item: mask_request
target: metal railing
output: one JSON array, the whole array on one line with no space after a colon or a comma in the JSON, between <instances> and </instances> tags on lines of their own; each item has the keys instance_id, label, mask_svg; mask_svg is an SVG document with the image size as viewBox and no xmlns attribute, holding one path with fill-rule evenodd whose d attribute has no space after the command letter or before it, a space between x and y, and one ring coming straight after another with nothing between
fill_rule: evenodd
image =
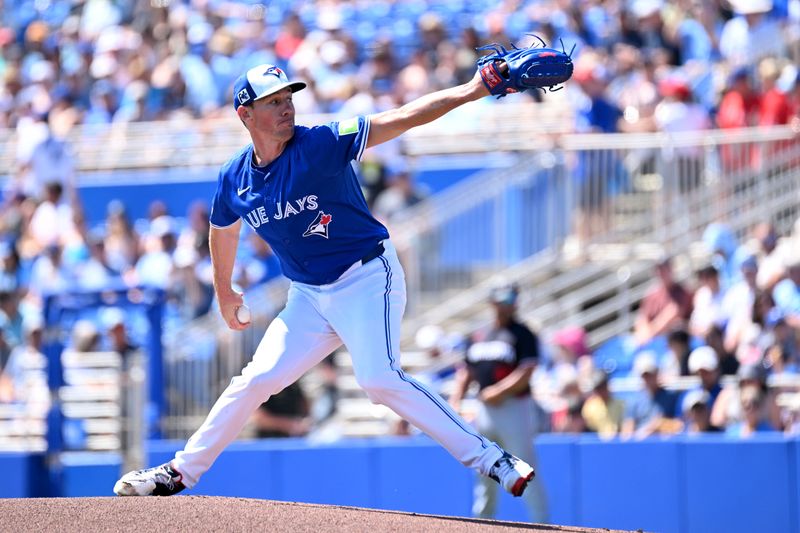
<instances>
[{"instance_id":1,"label":"metal railing","mask_svg":"<svg viewBox=\"0 0 800 533\"><path fill-rule=\"evenodd\" d=\"M161 428L164 438L185 438L199 427L213 404L234 376L238 375L251 358L269 323L285 302L288 285L286 278L279 278L246 293L246 302L252 313L252 326L242 332L233 332L227 328L216 309L186 326L167 333L164 339L164 385L166 393L165 415L161 418Z\"/></svg>"},{"instance_id":2,"label":"metal railing","mask_svg":"<svg viewBox=\"0 0 800 533\"><path fill-rule=\"evenodd\" d=\"M118 451L123 454L125 465L131 468L141 467L145 461L143 449L146 405L144 359L141 352L130 353L124 361L117 352L100 352L80 353L66 350L62 356L65 384L58 389L57 396L64 415L62 429L66 449L73 451ZM47 418L52 398L46 379L47 365L41 353L42 368L27 368L22 382L24 397L17 401L0 405L0 450L45 451L47 447ZM27 357L36 357L32 352Z\"/></svg>"},{"instance_id":3,"label":"metal railing","mask_svg":"<svg viewBox=\"0 0 800 533\"><path fill-rule=\"evenodd\" d=\"M523 315L549 328L567 321L580 323L598 331L592 341L599 342L630 327L630 309L639 300L649 282L652 262L663 253L688 254L685 275L698 259L696 245L710 222L726 222L742 239L756 222L768 220L785 233L800 213L800 140L790 127L689 133L676 137L663 134L637 135L563 135L547 151L519 156L518 162L505 170L479 173L407 212L403 222L390 228L407 272L410 304L402 338L407 347L418 328L432 322L467 332L489 318L483 302L490 286L498 278L521 283L526 290L521 303Z\"/></svg>"},{"instance_id":4,"label":"metal railing","mask_svg":"<svg viewBox=\"0 0 800 533\"><path fill-rule=\"evenodd\" d=\"M106 170L199 167L219 166L250 141L247 131L232 112L225 118L193 119L187 116L164 121L108 124L78 125L71 130L65 139L75 156L76 170L83 172ZM546 104L524 101L494 101L489 99L468 104L436 122L412 130L408 139L403 139L409 153L422 153L423 147L414 147L416 138L441 137L444 129L446 137L454 131L463 131L469 127L477 128L475 140L483 140L485 144L475 144L469 151L484 152L495 148L495 142L487 143L481 132L503 132L516 139L529 139L532 134L564 132L572 123L570 107L559 97L549 99ZM17 136L13 130L0 129L0 167L9 172L16 166ZM325 114L303 114L296 117L297 124L310 126L348 117ZM508 121L509 116L515 117L515 121Z\"/></svg>"}]
</instances>

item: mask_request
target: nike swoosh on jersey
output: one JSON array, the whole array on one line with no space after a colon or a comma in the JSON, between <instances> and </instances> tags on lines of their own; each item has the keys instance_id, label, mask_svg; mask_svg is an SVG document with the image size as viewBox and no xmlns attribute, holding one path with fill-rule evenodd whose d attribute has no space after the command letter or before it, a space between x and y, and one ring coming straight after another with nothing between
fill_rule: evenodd
<instances>
[{"instance_id":1,"label":"nike swoosh on jersey","mask_svg":"<svg viewBox=\"0 0 800 533\"><path fill-rule=\"evenodd\" d=\"M237 193L240 197L241 196L251 188L251 186L248 186L242 189L242 188L237 189Z\"/></svg>"}]
</instances>

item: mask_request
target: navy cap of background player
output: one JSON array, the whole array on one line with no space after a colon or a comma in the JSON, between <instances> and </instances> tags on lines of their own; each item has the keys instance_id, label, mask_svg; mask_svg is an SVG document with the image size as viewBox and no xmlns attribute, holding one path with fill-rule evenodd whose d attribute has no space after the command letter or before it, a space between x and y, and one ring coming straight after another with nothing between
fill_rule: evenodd
<instances>
[{"instance_id":1,"label":"navy cap of background player","mask_svg":"<svg viewBox=\"0 0 800 533\"><path fill-rule=\"evenodd\" d=\"M490 295L491 302L496 304L511 305L515 305L519 292L518 287L513 284L492 288Z\"/></svg>"},{"instance_id":2,"label":"navy cap of background player","mask_svg":"<svg viewBox=\"0 0 800 533\"><path fill-rule=\"evenodd\" d=\"M233 88L233 101L235 110L242 105L246 105L286 88L290 88L294 93L306 87L306 83L301 81L289 81L285 72L277 66L267 64L263 64L249 70L235 81Z\"/></svg>"}]
</instances>

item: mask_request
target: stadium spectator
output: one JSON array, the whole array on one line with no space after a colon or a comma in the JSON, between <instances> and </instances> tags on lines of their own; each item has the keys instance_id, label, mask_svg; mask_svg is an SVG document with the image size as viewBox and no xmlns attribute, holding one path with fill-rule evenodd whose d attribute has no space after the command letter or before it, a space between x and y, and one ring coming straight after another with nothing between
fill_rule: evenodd
<instances>
[{"instance_id":1,"label":"stadium spectator","mask_svg":"<svg viewBox=\"0 0 800 533\"><path fill-rule=\"evenodd\" d=\"M70 189L74 187L75 169L75 163L71 147L64 139L54 133L53 128L58 127L61 131L72 127L71 123L61 126L54 126L51 119L51 124L46 126L44 137L41 141L37 142L25 159L20 160L16 178L21 192L31 196L39 197L48 183L59 183L65 188ZM55 110L51 110L50 114L55 114ZM70 122L75 119L71 117Z\"/></svg>"},{"instance_id":2,"label":"stadium spectator","mask_svg":"<svg viewBox=\"0 0 800 533\"><path fill-rule=\"evenodd\" d=\"M653 50L639 50L629 45L617 44L615 55L620 65L616 79L609 85L609 93L617 99L623 112L623 119L618 124L620 131L631 133L656 131L656 125L654 114L661 97L658 88L658 75Z\"/></svg>"},{"instance_id":3,"label":"stadium spectator","mask_svg":"<svg viewBox=\"0 0 800 533\"><path fill-rule=\"evenodd\" d=\"M638 392L626 405L626 412L622 427L621 434L622 438L631 438L642 439L658 433L675 433L680 427L675 420L677 400L677 396L674 392L664 389L659 382L659 375L656 355L651 352L642 352L637 357L634 363L634 373L641 377L644 388Z\"/></svg>"},{"instance_id":4,"label":"stadium spectator","mask_svg":"<svg viewBox=\"0 0 800 533\"><path fill-rule=\"evenodd\" d=\"M698 337L704 337L713 326L722 322L722 304L725 294L720 285L719 274L715 266L709 265L699 270L697 274L699 285L694 294L693 301L693 308L689 323L689 330L692 335Z\"/></svg>"},{"instance_id":5,"label":"stadium spectator","mask_svg":"<svg viewBox=\"0 0 800 533\"><path fill-rule=\"evenodd\" d=\"M307 435L311 429L311 421L309 417L310 409L309 402L299 383L295 382L276 394L270 397L267 402L260 405L253 417L253 423L257 438L274 438L301 437Z\"/></svg>"},{"instance_id":6,"label":"stadium spectator","mask_svg":"<svg viewBox=\"0 0 800 533\"><path fill-rule=\"evenodd\" d=\"M731 287L725 292L720 309L720 325L726 327L730 324L734 317L743 310L747 310L752 309L753 302L757 291L757 281L760 270L759 264L754 256L749 255L741 261L740 265L741 279L731 285ZM725 351L733 352L728 346Z\"/></svg>"},{"instance_id":7,"label":"stadium spectator","mask_svg":"<svg viewBox=\"0 0 800 533\"><path fill-rule=\"evenodd\" d=\"M638 311L634 328L634 335L636 342L640 345L644 345L655 337L663 334L675 328L685 326L691 314L692 308L691 294L674 278L670 257L659 261L655 268L658 282L645 296Z\"/></svg>"},{"instance_id":8,"label":"stadium spectator","mask_svg":"<svg viewBox=\"0 0 800 533\"><path fill-rule=\"evenodd\" d=\"M247 242L252 252L244 261L239 278L239 283L244 289L266 282L275 278L281 274L281 268L278 260L269 245L254 232L249 232Z\"/></svg>"},{"instance_id":9,"label":"stadium spectator","mask_svg":"<svg viewBox=\"0 0 800 533\"><path fill-rule=\"evenodd\" d=\"M758 113L760 106L760 97L751 82L749 69L745 67L739 67L731 74L727 85L727 89L719 104L716 121L719 128L726 129L753 127L758 124ZM745 143L740 144L722 146L720 152L724 170L730 172L739 172L756 167L758 160L757 147Z\"/></svg>"},{"instance_id":10,"label":"stadium spectator","mask_svg":"<svg viewBox=\"0 0 800 533\"><path fill-rule=\"evenodd\" d=\"M124 205L120 200L114 200L108 204L106 211L104 246L109 266L116 271L125 274L136 264L139 256L139 237L134 229Z\"/></svg>"},{"instance_id":11,"label":"stadium spectator","mask_svg":"<svg viewBox=\"0 0 800 533\"><path fill-rule=\"evenodd\" d=\"M128 367L130 356L141 348L130 338L125 320L125 313L121 308L111 307L103 310L100 314L100 320L105 330L106 337L105 342L106 347L122 357L123 365L126 369Z\"/></svg>"},{"instance_id":12,"label":"stadium spectator","mask_svg":"<svg viewBox=\"0 0 800 533\"><path fill-rule=\"evenodd\" d=\"M764 351L763 364L773 373L778 374L786 372L796 374L800 372L800 330L790 326L780 311L770 317L772 332L771 339Z\"/></svg>"},{"instance_id":13,"label":"stadium spectator","mask_svg":"<svg viewBox=\"0 0 800 533\"><path fill-rule=\"evenodd\" d=\"M715 5L709 2L692 1L684 3L682 7L687 7L684 17L678 24L675 35L679 49L679 53L682 63L693 70L713 62L719 58L718 42L722 24Z\"/></svg>"},{"instance_id":14,"label":"stadium spectator","mask_svg":"<svg viewBox=\"0 0 800 533\"><path fill-rule=\"evenodd\" d=\"M376 196L373 206L373 211L378 218L390 224L397 219L394 218L404 210L422 201L423 196L415 185L409 172L403 170L393 175L389 176L387 187Z\"/></svg>"},{"instance_id":15,"label":"stadium spectator","mask_svg":"<svg viewBox=\"0 0 800 533\"><path fill-rule=\"evenodd\" d=\"M335 415L338 410L338 403L340 394L337 382L338 375L336 359L338 351L334 351L319 364L316 369L318 372L322 390L311 406L310 413L314 425L319 425L328 420Z\"/></svg>"},{"instance_id":16,"label":"stadium spectator","mask_svg":"<svg viewBox=\"0 0 800 533\"><path fill-rule=\"evenodd\" d=\"M582 357L591 355L591 351L588 347L588 342L586 330L582 327L576 326L569 326L556 331L553 335L551 343L556 349L555 360L560 363L576 366L578 360Z\"/></svg>"},{"instance_id":17,"label":"stadium spectator","mask_svg":"<svg viewBox=\"0 0 800 533\"><path fill-rule=\"evenodd\" d=\"M742 413L742 420L727 427L725 433L728 435L743 438L750 437L755 433L777 431L764 416L763 413L764 395L758 387L749 386L743 388L740 395L740 401Z\"/></svg>"},{"instance_id":18,"label":"stadium spectator","mask_svg":"<svg viewBox=\"0 0 800 533\"><path fill-rule=\"evenodd\" d=\"M549 390L551 391L550 406L551 417L550 424L553 431L558 433L569 432L583 432L588 430L581 414L581 410L583 406L584 397L579 384L577 369L573 366L563 364L555 366L552 370ZM541 393L545 382L536 380L537 391Z\"/></svg>"},{"instance_id":19,"label":"stadium spectator","mask_svg":"<svg viewBox=\"0 0 800 533\"><path fill-rule=\"evenodd\" d=\"M570 434L579 434L592 431L587 426L587 424L582 414L583 402L580 398L572 398L567 401L563 422L558 427L554 427L554 432Z\"/></svg>"},{"instance_id":20,"label":"stadium spectator","mask_svg":"<svg viewBox=\"0 0 800 533\"><path fill-rule=\"evenodd\" d=\"M177 232L173 218L165 214L161 214L151 220L149 232L144 238L143 252L135 266L136 276L136 284L167 289L172 284L174 271L174 260L173 255L176 245Z\"/></svg>"},{"instance_id":21,"label":"stadium spectator","mask_svg":"<svg viewBox=\"0 0 800 533\"><path fill-rule=\"evenodd\" d=\"M19 295L13 291L0 291L0 327L4 340L9 346L14 347L20 345L23 340L23 317L20 311L20 307Z\"/></svg>"},{"instance_id":22,"label":"stadium spectator","mask_svg":"<svg viewBox=\"0 0 800 533\"><path fill-rule=\"evenodd\" d=\"M777 283L773 291L773 296L776 308L784 315L787 324L794 329L800 329L800 250L794 250L793 254L787 258L785 263L787 275L787 278Z\"/></svg>"},{"instance_id":23,"label":"stadium spectator","mask_svg":"<svg viewBox=\"0 0 800 533\"><path fill-rule=\"evenodd\" d=\"M583 405L581 413L587 427L592 431L597 433L602 438L611 438L617 435L621 429L625 408L624 403L620 400L612 397L609 387L609 375L602 370L596 369L592 377L591 392Z\"/></svg>"},{"instance_id":24,"label":"stadium spectator","mask_svg":"<svg viewBox=\"0 0 800 533\"><path fill-rule=\"evenodd\" d=\"M13 243L7 242L0 242L0 292L16 292L20 293L24 291L25 281L21 266L19 255Z\"/></svg>"},{"instance_id":25,"label":"stadium spectator","mask_svg":"<svg viewBox=\"0 0 800 533\"><path fill-rule=\"evenodd\" d=\"M660 365L662 376L668 377L685 376L690 375L688 363L689 356L691 352L691 338L685 329L679 328L669 332L666 337L668 349Z\"/></svg>"},{"instance_id":26,"label":"stadium spectator","mask_svg":"<svg viewBox=\"0 0 800 533\"><path fill-rule=\"evenodd\" d=\"M703 391L708 394L708 408L710 413L722 389L719 375L717 355L713 349L707 346L701 346L692 350L689 359L689 369L692 375L696 375L700 378L700 382L699 386L693 389ZM683 396L688 396L690 391Z\"/></svg>"},{"instance_id":27,"label":"stadium spectator","mask_svg":"<svg viewBox=\"0 0 800 533\"><path fill-rule=\"evenodd\" d=\"M726 329L725 338L725 350L730 351L735 351L737 358L741 364L756 363L760 361L765 345L768 341L769 331L767 320L776 305L771 294L765 291L760 291L755 294L753 305L748 309L743 309L734 316Z\"/></svg>"},{"instance_id":28,"label":"stadium spectator","mask_svg":"<svg viewBox=\"0 0 800 533\"><path fill-rule=\"evenodd\" d=\"M728 0L736 16L726 22L721 32L719 45L722 56L731 66L752 65L765 56L783 56L785 52L785 44L781 36L783 31L777 21L768 16L773 7L773 0Z\"/></svg>"},{"instance_id":29,"label":"stadium spectator","mask_svg":"<svg viewBox=\"0 0 800 533\"><path fill-rule=\"evenodd\" d=\"M43 333L44 325L41 318L35 315L23 321L24 341L13 349L7 363L0 373L0 403L7 402L13 402L25 405L25 409L29 415L43 416L48 410L50 403L50 393L48 385L47 366L47 359L42 350Z\"/></svg>"},{"instance_id":30,"label":"stadium spectator","mask_svg":"<svg viewBox=\"0 0 800 533\"><path fill-rule=\"evenodd\" d=\"M741 253L746 257L751 254L755 255L752 260L757 261L756 268L756 286L766 290L772 290L773 286L785 275L784 254L785 244L778 246L781 241L773 224L766 222L760 222L753 230L754 250ZM743 263L741 269L745 268ZM743 270L743 274L747 273Z\"/></svg>"},{"instance_id":31,"label":"stadium spectator","mask_svg":"<svg viewBox=\"0 0 800 533\"><path fill-rule=\"evenodd\" d=\"M721 375L736 375L739 368L740 364L736 357L735 353L729 351L725 349L724 340L724 330L718 325L714 325L709 329L704 338L705 344L713 349L717 356L719 364L719 368Z\"/></svg>"},{"instance_id":32,"label":"stadium spectator","mask_svg":"<svg viewBox=\"0 0 800 533\"><path fill-rule=\"evenodd\" d=\"M768 387L767 380L767 370L760 364L741 365L737 374L738 384L724 387L717 398L711 411L711 422L720 427L729 427L743 420L744 416L741 396L746 389L751 388L757 389L762 397L760 404L763 416L775 428L783 428L782 414L777 402L777 394Z\"/></svg>"},{"instance_id":33,"label":"stadium spectator","mask_svg":"<svg viewBox=\"0 0 800 533\"><path fill-rule=\"evenodd\" d=\"M709 401L710 395L705 390L696 389L687 393L683 399L681 405L685 420L685 432L691 435L701 433L721 433L723 429L710 423L710 412Z\"/></svg>"},{"instance_id":34,"label":"stadium spectator","mask_svg":"<svg viewBox=\"0 0 800 533\"><path fill-rule=\"evenodd\" d=\"M711 257L710 262L718 272L720 286L722 291L726 291L730 286L738 280L740 275L736 252L739 246L735 234L727 224L713 222L707 226L702 235L702 241Z\"/></svg>"},{"instance_id":35,"label":"stadium spectator","mask_svg":"<svg viewBox=\"0 0 800 533\"><path fill-rule=\"evenodd\" d=\"M87 237L87 243L89 257L79 261L80 266L74 266L75 276L75 283L78 288L88 290L102 290L111 287L117 287L121 286L121 278L118 272L110 265L105 250L105 242L103 236L97 232L92 232Z\"/></svg>"},{"instance_id":36,"label":"stadium spectator","mask_svg":"<svg viewBox=\"0 0 800 533\"><path fill-rule=\"evenodd\" d=\"M654 115L655 125L658 130L675 135L680 133L706 130L711 127L711 120L708 111L701 105L694 102L688 82L677 75L661 79L658 85L659 91L663 98L655 108ZM696 189L701 183L704 173L704 166L703 149L698 146L682 146L675 148L675 176L677 183L673 185L673 190L677 189L682 194Z\"/></svg>"},{"instance_id":37,"label":"stadium spectator","mask_svg":"<svg viewBox=\"0 0 800 533\"><path fill-rule=\"evenodd\" d=\"M73 230L73 207L64 201L64 189L62 184L58 182L45 183L42 200L36 209L30 222L30 229L32 236L41 249L54 245L64 245L67 234Z\"/></svg>"},{"instance_id":38,"label":"stadium spectator","mask_svg":"<svg viewBox=\"0 0 800 533\"><path fill-rule=\"evenodd\" d=\"M778 63L774 57L767 57L760 61L758 68L761 96L759 104L758 118L760 126L769 126L789 124L791 117L791 110L787 94L778 88L777 83L781 73Z\"/></svg>"}]
</instances>

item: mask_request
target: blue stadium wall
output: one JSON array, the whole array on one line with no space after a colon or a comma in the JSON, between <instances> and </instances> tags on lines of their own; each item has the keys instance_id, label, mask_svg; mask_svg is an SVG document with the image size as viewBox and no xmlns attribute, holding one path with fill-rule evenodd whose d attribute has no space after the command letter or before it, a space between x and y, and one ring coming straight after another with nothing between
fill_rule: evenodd
<instances>
[{"instance_id":1,"label":"blue stadium wall","mask_svg":"<svg viewBox=\"0 0 800 533\"><path fill-rule=\"evenodd\" d=\"M639 442L603 442L593 437L543 436L536 441L540 474L549 496L552 522L559 524L668 532L797 532L800 517L800 441L775 434L737 441L723 437L677 438ZM346 441L334 444L310 444L301 440L276 440L236 442L225 451L197 487L185 494L242 497L352 506L456 516L470 516L473 474L426 437ZM108 496L122 466L117 454L66 453L60 482L62 496ZM33 497L53 495L42 455L0 453L0 466L4 479L0 486L0 497ZM183 442L151 441L147 452L150 465L169 460ZM528 521L521 502L503 494L498 519Z\"/></svg>"},{"instance_id":2,"label":"blue stadium wall","mask_svg":"<svg viewBox=\"0 0 800 533\"><path fill-rule=\"evenodd\" d=\"M568 205L566 190L545 173L537 172L527 185L510 189L497 201L481 204L449 220L441 226L436 253L428 261L457 271L488 263L494 265L501 261L512 264L542 250L569 233L569 210L553 207ZM146 218L150 204L156 200L163 201L172 217L185 217L192 203L199 202L209 206L215 191L217 168L167 169L129 171L99 172L81 176L78 194L85 209L86 222L90 228L102 228L108 204L116 199L126 206L130 220ZM434 194L480 170L476 162L468 158L457 165L451 157L446 165L436 166L429 162L427 168L419 169L414 178L428 191ZM502 168L508 160L488 160L486 168ZM504 249L498 250L496 244L498 234L503 236Z\"/></svg>"}]
</instances>

